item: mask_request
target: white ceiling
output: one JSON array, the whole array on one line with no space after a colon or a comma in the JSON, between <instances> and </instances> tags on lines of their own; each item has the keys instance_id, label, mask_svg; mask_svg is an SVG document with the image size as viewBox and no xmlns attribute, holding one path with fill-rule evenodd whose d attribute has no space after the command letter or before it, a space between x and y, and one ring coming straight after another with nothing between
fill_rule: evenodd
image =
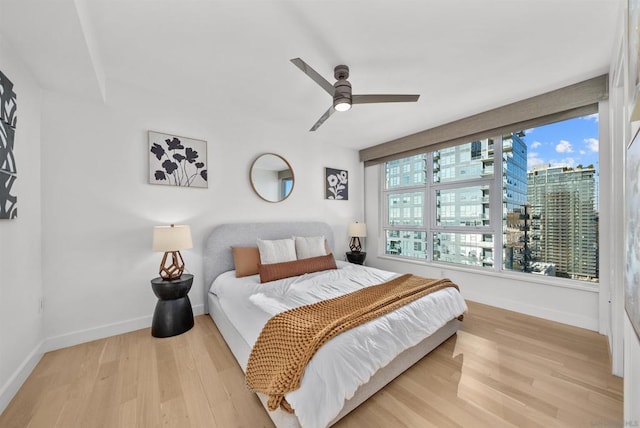
<instances>
[{"instance_id":1,"label":"white ceiling","mask_svg":"<svg viewBox=\"0 0 640 428\"><path fill-rule=\"evenodd\" d=\"M162 94L168 102L198 105L214 122L237 118L249 127L279 129L286 138L327 141L340 146L361 149L605 73L617 46L620 10L624 7L625 0L355 0L315 1L165 0L0 0L0 33L31 68L42 87L97 99L108 98L110 82L117 82ZM348 64L354 93L420 93L418 103L358 105L346 113L336 113L314 133L306 132L332 103L330 97L288 60L300 57L332 83L334 65Z\"/></svg>"}]
</instances>

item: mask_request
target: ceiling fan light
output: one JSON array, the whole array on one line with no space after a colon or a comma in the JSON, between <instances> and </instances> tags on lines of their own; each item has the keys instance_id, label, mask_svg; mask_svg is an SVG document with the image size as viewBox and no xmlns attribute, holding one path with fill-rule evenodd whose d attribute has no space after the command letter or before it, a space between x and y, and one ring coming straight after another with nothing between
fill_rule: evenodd
<instances>
[{"instance_id":1,"label":"ceiling fan light","mask_svg":"<svg viewBox=\"0 0 640 428\"><path fill-rule=\"evenodd\" d=\"M339 112L343 112L348 111L351 107L351 103L347 100L343 100L336 102L334 105L334 109Z\"/></svg>"}]
</instances>

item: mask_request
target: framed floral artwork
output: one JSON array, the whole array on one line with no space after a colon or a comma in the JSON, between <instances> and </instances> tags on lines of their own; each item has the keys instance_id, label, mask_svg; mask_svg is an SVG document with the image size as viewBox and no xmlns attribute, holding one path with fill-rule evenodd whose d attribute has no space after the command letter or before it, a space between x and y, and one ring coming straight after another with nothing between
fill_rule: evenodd
<instances>
[{"instance_id":1,"label":"framed floral artwork","mask_svg":"<svg viewBox=\"0 0 640 428\"><path fill-rule=\"evenodd\" d=\"M207 145L206 141L182 137L153 131L148 131L149 155L149 183L173 186L204 188L208 188L207 163Z\"/></svg>"},{"instance_id":2,"label":"framed floral artwork","mask_svg":"<svg viewBox=\"0 0 640 428\"><path fill-rule=\"evenodd\" d=\"M348 171L339 169L329 168L325 168L325 199L336 200L348 200Z\"/></svg>"}]
</instances>

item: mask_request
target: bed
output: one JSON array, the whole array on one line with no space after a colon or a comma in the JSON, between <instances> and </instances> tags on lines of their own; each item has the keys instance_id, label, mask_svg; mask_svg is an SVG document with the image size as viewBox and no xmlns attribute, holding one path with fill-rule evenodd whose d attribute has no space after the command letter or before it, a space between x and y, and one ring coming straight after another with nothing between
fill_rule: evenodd
<instances>
[{"instance_id":1,"label":"bed","mask_svg":"<svg viewBox=\"0 0 640 428\"><path fill-rule=\"evenodd\" d=\"M419 299L391 313L336 336L324 345L309 363L299 389L286 395L295 410L294 414L281 410L267 411L277 428L328 426L332 425L456 332L460 325L459 317L467 309L464 301L457 291L449 288L444 294L442 290ZM395 277L393 273L337 261L338 270L306 274L302 276L270 282L268 287L260 286L258 277L235 278L231 246L255 246L257 239L275 240L297 236L324 236L329 248L334 248L333 232L329 224L318 222L291 222L287 223L267 223L225 224L214 228L205 242L204 273L207 310L242 369L246 372L247 362L260 328L278 310L277 296L289 296L302 289L318 290L318 284L325 284L330 277L340 281L362 282L371 285ZM404 328L401 334L391 332L387 339L361 340L368 334L374 334L375 324L398 325L410 318L420 323L420 327ZM376 355L379 351L370 347L383 342L384 355ZM267 397L259 392L258 396L266 408ZM403 338L397 344L387 344L395 337ZM420 314L434 312L430 320ZM355 380L346 379L352 369ZM358 365L349 366L355 359ZM364 358L372 358L370 364ZM340 356L341 351L349 354Z\"/></svg>"}]
</instances>

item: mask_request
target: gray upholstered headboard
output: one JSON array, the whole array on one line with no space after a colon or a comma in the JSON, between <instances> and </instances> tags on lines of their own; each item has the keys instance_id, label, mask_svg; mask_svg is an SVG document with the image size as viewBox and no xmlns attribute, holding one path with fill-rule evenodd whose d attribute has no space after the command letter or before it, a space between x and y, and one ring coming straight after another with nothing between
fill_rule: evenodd
<instances>
[{"instance_id":1,"label":"gray upholstered headboard","mask_svg":"<svg viewBox=\"0 0 640 428\"><path fill-rule=\"evenodd\" d=\"M333 229L327 224L322 222L283 222L281 223L237 223L223 224L214 228L206 239L203 256L204 274L204 301L206 306L208 301L207 294L212 282L219 274L234 269L234 263L230 246L256 246L256 239L281 239L293 236L315 236L324 235L329 244L330 248L334 249Z\"/></svg>"}]
</instances>

